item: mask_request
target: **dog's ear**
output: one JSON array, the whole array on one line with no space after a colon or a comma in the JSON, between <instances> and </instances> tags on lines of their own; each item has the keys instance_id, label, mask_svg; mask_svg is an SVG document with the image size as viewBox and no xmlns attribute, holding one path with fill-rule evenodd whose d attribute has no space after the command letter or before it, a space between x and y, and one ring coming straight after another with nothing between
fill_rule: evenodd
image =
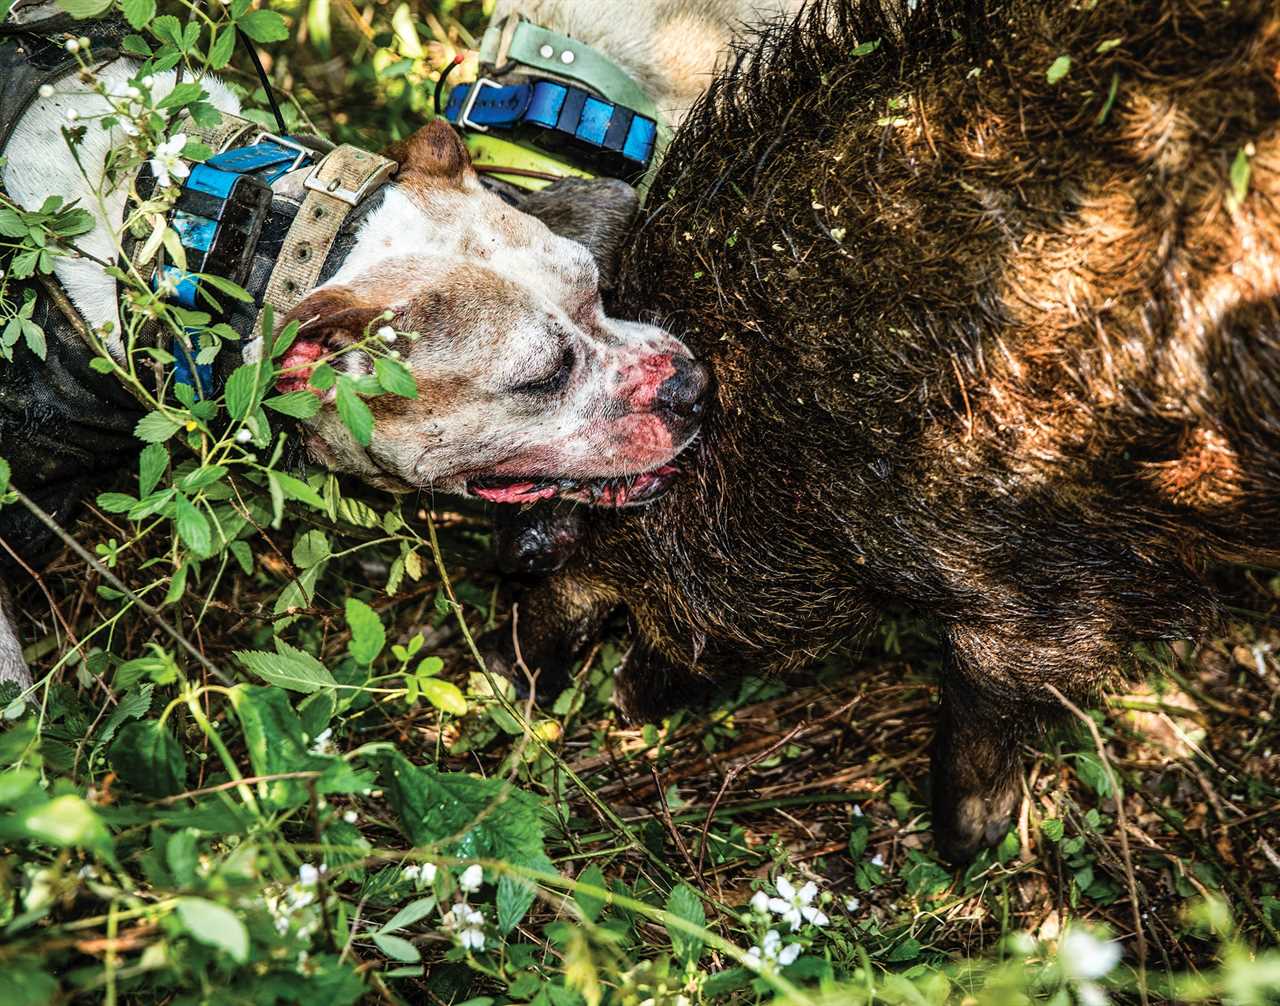
<instances>
[{"instance_id":1,"label":"dog's ear","mask_svg":"<svg viewBox=\"0 0 1280 1006\"><path fill-rule=\"evenodd\" d=\"M639 209L639 196L630 185L615 179L570 179L559 180L539 191L528 193L518 205L521 210L539 219L556 234L583 243L593 255L600 273L602 288L607 289L615 282L623 245Z\"/></svg>"},{"instance_id":2,"label":"dog's ear","mask_svg":"<svg viewBox=\"0 0 1280 1006\"><path fill-rule=\"evenodd\" d=\"M447 183L460 183L471 169L471 161L467 149L454 129L446 121L438 119L430 122L406 138L391 145L383 152L385 156L400 163L398 177L414 175Z\"/></svg>"},{"instance_id":3,"label":"dog's ear","mask_svg":"<svg viewBox=\"0 0 1280 1006\"><path fill-rule=\"evenodd\" d=\"M299 325L298 338L313 341L333 341L344 342L362 337L368 326L383 313L384 307L373 304L356 294L350 287L339 285L317 289L309 294L285 316L281 324L297 321Z\"/></svg>"}]
</instances>

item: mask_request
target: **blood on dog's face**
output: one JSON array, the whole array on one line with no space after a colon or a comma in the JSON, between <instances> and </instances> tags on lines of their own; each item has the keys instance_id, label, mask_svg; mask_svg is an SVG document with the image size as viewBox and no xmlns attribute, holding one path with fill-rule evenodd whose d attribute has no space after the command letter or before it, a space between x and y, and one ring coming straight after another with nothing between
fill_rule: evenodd
<instances>
[{"instance_id":1,"label":"blood on dog's face","mask_svg":"<svg viewBox=\"0 0 1280 1006\"><path fill-rule=\"evenodd\" d=\"M609 507L638 503L657 496L675 474L674 458L697 434L708 383L707 373L679 340L656 326L612 319L602 311L596 262L584 246L550 232L538 219L519 212L480 187L464 149L448 126L433 123L390 152L402 165L383 202L362 225L352 252L333 279L307 296L288 316L300 323L299 335L283 361L289 370L282 387L304 387L308 363L365 337L370 328L386 324L417 338L401 337L393 346L418 383L416 399L386 395L368 400L376 420L371 446L362 448L349 433L329 401L308 425L308 446L317 459L395 491L419 486L470 494L497 502L525 502L558 496ZM361 351L338 356L335 367L356 374L373 371L373 359Z\"/></svg>"}]
</instances>

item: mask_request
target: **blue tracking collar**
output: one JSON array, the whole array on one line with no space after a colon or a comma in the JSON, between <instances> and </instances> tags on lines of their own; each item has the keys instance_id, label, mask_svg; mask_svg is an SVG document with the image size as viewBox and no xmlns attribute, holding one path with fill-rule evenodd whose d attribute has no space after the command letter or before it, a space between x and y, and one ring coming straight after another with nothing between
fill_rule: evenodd
<instances>
[{"instance_id":1,"label":"blue tracking collar","mask_svg":"<svg viewBox=\"0 0 1280 1006\"><path fill-rule=\"evenodd\" d=\"M622 105L597 97L585 89L549 80L540 80L503 86L483 76L473 84L461 85L452 91L445 112L449 121L460 128L485 132L494 127L513 130L521 128L533 130L540 141L553 145L571 145L616 164L628 176L644 171L652 161L658 127L654 120Z\"/></svg>"},{"instance_id":2,"label":"blue tracking collar","mask_svg":"<svg viewBox=\"0 0 1280 1006\"><path fill-rule=\"evenodd\" d=\"M193 166L168 217L187 254L187 271L170 264L163 264L151 280L154 289L162 278L173 285L173 292L167 299L192 310L197 308L201 274L219 276L241 286L245 284L262 228L271 209L272 183L286 173L313 162L314 152L291 139L267 134L251 145L227 150ZM174 381L194 387L197 397L204 397L214 389L213 364L199 364L180 343L175 345ZM192 348L199 351L198 337L190 332Z\"/></svg>"}]
</instances>

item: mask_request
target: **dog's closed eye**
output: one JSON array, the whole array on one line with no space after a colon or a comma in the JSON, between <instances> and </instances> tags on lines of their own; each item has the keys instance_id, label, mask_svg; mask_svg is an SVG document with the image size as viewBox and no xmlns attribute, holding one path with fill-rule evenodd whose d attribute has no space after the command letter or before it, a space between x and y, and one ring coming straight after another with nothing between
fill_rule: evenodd
<instances>
[{"instance_id":1,"label":"dog's closed eye","mask_svg":"<svg viewBox=\"0 0 1280 1006\"><path fill-rule=\"evenodd\" d=\"M563 389L568 382L576 360L576 355L572 346L566 346L556 363L553 371L535 379L516 386L513 390L518 393L543 395L555 393Z\"/></svg>"}]
</instances>

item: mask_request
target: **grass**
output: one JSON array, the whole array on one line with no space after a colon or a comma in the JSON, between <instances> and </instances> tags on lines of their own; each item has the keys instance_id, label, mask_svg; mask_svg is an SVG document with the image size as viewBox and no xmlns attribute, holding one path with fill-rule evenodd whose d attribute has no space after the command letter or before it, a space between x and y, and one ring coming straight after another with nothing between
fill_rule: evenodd
<instances>
[{"instance_id":1,"label":"grass","mask_svg":"<svg viewBox=\"0 0 1280 1006\"><path fill-rule=\"evenodd\" d=\"M860 653L838 655L796 681L767 681L745 672L704 705L643 726L620 723L609 707L612 669L626 656L626 636L617 630L598 642L578 668L572 688L544 710L502 702L471 660L440 583L428 570L390 599L380 589L395 551L377 543L329 563L307 610L273 614L286 574L271 556L289 556L311 525L287 526L262 540L255 576L225 575L208 598L193 591L168 613L213 665L233 668L232 651L261 647L273 621L291 617L294 643L336 668L353 640L340 608L346 596L366 597L381 616L390 642L404 644L417 633L469 702L466 716L450 716L429 703L374 693L332 721L333 742L346 753L390 742L417 763L509 782L541 799L550 861L560 876L646 907L630 914L626 942L592 932L584 947L603 989L623 989L636 967L672 954L670 891L690 887L705 914L705 951L692 984L708 1002L754 1002L761 993L744 972L742 988L719 990L712 978L736 963L712 938L740 952L760 939L742 908L780 876L817 882L830 926L806 929L799 985L821 985L822 976L951 974L957 962L1001 960L1016 933L1053 945L1070 923L1099 927L1124 943L1126 977L1113 989L1121 998L1138 995L1134 910L1142 921L1150 998L1161 1001L1164 976L1217 972L1223 953L1205 923L1203 904L1229 904L1242 945L1275 946L1280 918L1280 672L1276 610L1280 578L1259 570L1223 571L1234 612L1225 633L1212 641L1145 655L1151 674L1089 715L1100 730L1101 754L1085 729L1066 730L1027 749L1026 795L1017 825L1001 846L958 873L936 860L928 830L927 779L937 647L922 623L888 622ZM298 862L325 856L339 870L331 883L349 926L352 916L385 922L407 895L393 866L409 851L390 794L374 790L311 800L300 812L270 816L265 828ZM117 602L101 597L99 577L68 553L18 595L37 672L66 652L64 631L111 621ZM368 994L392 1001L453 1002L510 990L522 967L478 968L428 920L407 934L422 962L371 984ZM94 779L90 801L125 804L118 783L78 752L93 705L104 713L124 692L95 678L90 661L56 671L43 706L47 770L71 757L73 779ZM484 530L473 514L443 513L445 563L473 634L503 617L511 596L486 559ZM572 974L572 938L563 931L575 913L548 876L538 900L503 946L532 946L555 973ZM83 905L93 883L82 878L36 948L73 930L82 956L104 964L93 946L120 946L121 921ZM180 739L198 765L183 794L232 787L205 735L188 725ZM132 612L115 622L110 650L141 653L154 628ZM349 936L348 949L361 974L396 973L367 939ZM250 758L225 707L220 718L232 763L246 767ZM99 514L77 532L86 543L121 533ZM344 849L320 822L350 817ZM1118 828L1117 785L1127 813L1128 858ZM9 852L11 886L31 850ZM153 923L132 931L130 946L146 946ZM224 863L228 850L210 841L209 856ZM689 983L675 960L673 988ZM146 578L117 566L124 580Z\"/></svg>"}]
</instances>

